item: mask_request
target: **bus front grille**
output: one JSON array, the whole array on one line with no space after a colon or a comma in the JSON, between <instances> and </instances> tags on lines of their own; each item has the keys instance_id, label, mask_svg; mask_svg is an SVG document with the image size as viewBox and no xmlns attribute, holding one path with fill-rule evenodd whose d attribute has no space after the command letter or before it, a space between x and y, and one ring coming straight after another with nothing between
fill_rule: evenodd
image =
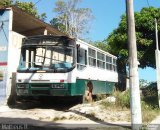
<instances>
[{"instance_id":1,"label":"bus front grille","mask_svg":"<svg viewBox=\"0 0 160 130\"><path fill-rule=\"evenodd\" d=\"M31 88L49 88L53 85L49 84L33 84L32 83Z\"/></svg>"},{"instance_id":2,"label":"bus front grille","mask_svg":"<svg viewBox=\"0 0 160 130\"><path fill-rule=\"evenodd\" d=\"M32 94L39 95L50 95L50 91L48 90L32 90Z\"/></svg>"}]
</instances>

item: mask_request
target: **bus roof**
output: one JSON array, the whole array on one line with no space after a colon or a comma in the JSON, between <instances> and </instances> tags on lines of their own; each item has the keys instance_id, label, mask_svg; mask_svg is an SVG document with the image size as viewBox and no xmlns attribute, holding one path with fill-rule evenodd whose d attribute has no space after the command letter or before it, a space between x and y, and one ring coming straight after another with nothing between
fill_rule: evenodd
<instances>
[{"instance_id":1,"label":"bus roof","mask_svg":"<svg viewBox=\"0 0 160 130\"><path fill-rule=\"evenodd\" d=\"M96 50L102 53L115 58L116 60L117 58L117 57L113 55L108 52L102 50L96 47L91 44L85 42L79 39L77 41L85 45L86 45L92 49Z\"/></svg>"},{"instance_id":2,"label":"bus roof","mask_svg":"<svg viewBox=\"0 0 160 130\"><path fill-rule=\"evenodd\" d=\"M56 38L60 38L70 40L74 40L74 39L67 36L62 36L64 35L60 36L62 35L35 35L37 36L33 36L25 37L24 40L32 40L41 39L39 40L43 39L47 39Z\"/></svg>"},{"instance_id":3,"label":"bus roof","mask_svg":"<svg viewBox=\"0 0 160 130\"><path fill-rule=\"evenodd\" d=\"M68 40L74 40L76 39L66 36L65 36L61 35L63 36L59 35L60 36L56 35L57 36L49 35L36 35L38 36L33 36L25 37L24 40L37 40L35 39L39 40L44 39L57 38L61 38L65 40L67 39ZM89 47L102 53L115 58L116 60L117 58L117 57L113 55L108 52L102 50L94 46L79 39L77 39L77 41Z\"/></svg>"}]
</instances>

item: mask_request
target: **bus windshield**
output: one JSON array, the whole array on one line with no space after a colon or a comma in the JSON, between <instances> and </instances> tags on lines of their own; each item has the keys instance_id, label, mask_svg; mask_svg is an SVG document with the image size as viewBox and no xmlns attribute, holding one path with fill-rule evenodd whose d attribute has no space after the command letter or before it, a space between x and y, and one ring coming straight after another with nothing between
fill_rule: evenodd
<instances>
[{"instance_id":1,"label":"bus windshield","mask_svg":"<svg viewBox=\"0 0 160 130\"><path fill-rule=\"evenodd\" d=\"M20 64L18 71L33 71L42 70L56 72L66 72L72 70L73 67L74 69L75 63L75 49L74 45L71 45L74 43L67 43L63 41L52 39L54 41L49 40L49 41L41 39L40 41L38 40L34 40L34 43L32 40L24 42L22 49Z\"/></svg>"}]
</instances>

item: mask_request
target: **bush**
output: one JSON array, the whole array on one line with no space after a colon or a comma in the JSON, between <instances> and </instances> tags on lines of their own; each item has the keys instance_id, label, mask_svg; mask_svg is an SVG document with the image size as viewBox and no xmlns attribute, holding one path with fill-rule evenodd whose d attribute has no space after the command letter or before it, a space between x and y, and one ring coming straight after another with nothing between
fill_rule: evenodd
<instances>
[{"instance_id":1,"label":"bush","mask_svg":"<svg viewBox=\"0 0 160 130\"><path fill-rule=\"evenodd\" d=\"M146 124L147 124L153 120L157 115L159 115L160 112L158 108L153 108L153 106L149 105L144 101L141 101L142 116L142 121Z\"/></svg>"},{"instance_id":2,"label":"bush","mask_svg":"<svg viewBox=\"0 0 160 130\"><path fill-rule=\"evenodd\" d=\"M157 85L156 83L152 83L146 87L142 89L141 102L142 116L142 120L143 122L148 124L151 121L158 115L159 115L160 112L158 106L158 96L157 89Z\"/></svg>"},{"instance_id":3,"label":"bush","mask_svg":"<svg viewBox=\"0 0 160 130\"><path fill-rule=\"evenodd\" d=\"M160 114L160 111L158 107L158 101L157 92L155 88L149 89L151 88L147 88L145 91L146 96L142 95L141 98L142 96L141 101L142 116L142 120L144 124L148 124L150 122L155 118L156 118L156 116ZM128 90L124 92L117 91L113 93L115 94L112 94L115 96L116 100L115 104L107 102L102 102L102 104L105 108L109 109L108 108L112 110L117 110L125 108L127 108L129 111L130 107L130 90Z\"/></svg>"},{"instance_id":4,"label":"bush","mask_svg":"<svg viewBox=\"0 0 160 130\"><path fill-rule=\"evenodd\" d=\"M151 84L142 90L142 97L141 95L142 99L141 100L143 101L148 105L153 108L157 108L158 106L158 99L157 84L155 83L153 83Z\"/></svg>"},{"instance_id":5,"label":"bush","mask_svg":"<svg viewBox=\"0 0 160 130\"><path fill-rule=\"evenodd\" d=\"M126 108L130 108L130 92L131 91L127 90L124 92L117 91L114 93L115 99L116 97L116 101L115 105L118 107Z\"/></svg>"}]
</instances>

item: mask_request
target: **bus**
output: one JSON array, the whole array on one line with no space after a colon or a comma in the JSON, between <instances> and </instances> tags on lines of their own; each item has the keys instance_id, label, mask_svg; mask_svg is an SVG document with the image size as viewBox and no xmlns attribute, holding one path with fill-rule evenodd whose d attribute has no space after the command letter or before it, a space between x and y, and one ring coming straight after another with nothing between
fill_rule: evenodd
<instances>
[{"instance_id":1,"label":"bus","mask_svg":"<svg viewBox=\"0 0 160 130\"><path fill-rule=\"evenodd\" d=\"M83 41L76 39L71 38L64 36L40 35L42 36L33 36L24 38L22 43L20 60L16 76L16 92L18 96L28 96L26 97L35 96L77 96L84 97L87 91L93 95L100 94L110 94L113 92L116 82L118 82L117 64L116 63L117 57L94 46Z\"/></svg>"}]
</instances>

